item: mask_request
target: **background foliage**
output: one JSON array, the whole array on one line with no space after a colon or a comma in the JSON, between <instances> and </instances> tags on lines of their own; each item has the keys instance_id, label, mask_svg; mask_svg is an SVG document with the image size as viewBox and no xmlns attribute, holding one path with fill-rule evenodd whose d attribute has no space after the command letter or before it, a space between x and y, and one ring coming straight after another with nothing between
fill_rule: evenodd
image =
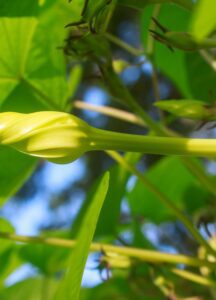
<instances>
[{"instance_id":1,"label":"background foliage","mask_svg":"<svg viewBox=\"0 0 216 300\"><path fill-rule=\"evenodd\" d=\"M216 169L214 161L194 158L165 157L127 153L120 156L116 153L89 153L79 160L79 164L70 164L67 169L58 168L0 145L0 198L1 204L0 235L1 239L0 254L0 296L1 300L20 299L38 300L61 299L135 299L152 300L157 299L184 300L216 299L214 262L206 269L201 268L199 263L192 265L175 260L173 268L169 263L171 253L184 254L196 259L203 258L202 264L206 265L209 238L214 242L215 226ZM214 111L216 89L215 48L189 52L178 49L170 50L171 46L154 40L149 29L159 31L152 17L156 18L167 30L186 32L201 46L207 38L215 39L216 19L216 5L214 0L186 1L171 1L135 0L92 1L74 0L69 3L65 0L19 0L8 1L0 0L0 112L13 111L25 113L44 110L63 111L76 114L96 127L136 134L163 135L172 133L192 137L215 137L215 129L206 124L198 130L201 120L190 120L171 113L158 110L154 105L154 101L174 99L200 100ZM34 240L14 234L18 231L17 222L23 223L28 234L28 204L38 216L41 212L36 204L38 198L43 200L43 208L49 212L37 222L37 232L41 239ZM147 259L146 255L127 254L132 248L169 253L164 262L159 252L157 258ZM80 290L80 283L90 248L95 254L89 258L93 267ZM46 187L44 182L51 176L56 172L57 180L63 182L59 189L52 184ZM117 111L117 118L107 117L105 109L112 105L111 116ZM121 246L124 253L117 253L115 248L106 248L106 244ZM72 251L70 241L77 237L78 242ZM23 211L21 221L17 212L20 206ZM99 105L100 113L95 113L95 104ZM90 245L94 234L96 244ZM31 271L18 273L26 267ZM65 177L64 172L69 172L69 178ZM132 113L126 116L122 111ZM108 170L110 175L103 173Z\"/></svg>"}]
</instances>

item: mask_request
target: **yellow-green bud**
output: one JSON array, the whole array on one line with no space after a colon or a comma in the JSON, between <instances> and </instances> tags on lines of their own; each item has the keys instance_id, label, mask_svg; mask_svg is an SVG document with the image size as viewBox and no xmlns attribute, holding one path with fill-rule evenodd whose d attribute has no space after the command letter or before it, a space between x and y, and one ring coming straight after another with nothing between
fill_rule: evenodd
<instances>
[{"instance_id":1,"label":"yellow-green bud","mask_svg":"<svg viewBox=\"0 0 216 300\"><path fill-rule=\"evenodd\" d=\"M125 69L129 67L130 65L127 61L119 59L118 60L114 60L112 63L113 68L116 73L118 74L122 73Z\"/></svg>"},{"instance_id":2,"label":"yellow-green bud","mask_svg":"<svg viewBox=\"0 0 216 300\"><path fill-rule=\"evenodd\" d=\"M131 258L114 253L110 252L109 252L100 258L100 262L105 264L109 266L112 269L128 269L130 268L132 263Z\"/></svg>"},{"instance_id":3,"label":"yellow-green bud","mask_svg":"<svg viewBox=\"0 0 216 300\"><path fill-rule=\"evenodd\" d=\"M119 150L132 152L136 152L165 155L194 155L216 158L216 139L196 139L184 138L145 136L126 134L98 129L88 125L87 123L72 115L61 112L47 111L42 111L28 114L24 114L11 112L0 113L0 145L5 145L10 146L21 152L37 157L40 157L56 163L68 163L80 157L83 153L93 150Z\"/></svg>"},{"instance_id":4,"label":"yellow-green bud","mask_svg":"<svg viewBox=\"0 0 216 300\"><path fill-rule=\"evenodd\" d=\"M43 111L29 114L25 114L9 112L3 113L0 114L0 143L3 145L9 145L21 152L27 153L33 156L44 158L50 161L58 163L66 163L74 160L80 157L89 147L89 137L90 126L83 121L76 117L66 113L58 112Z\"/></svg>"},{"instance_id":5,"label":"yellow-green bud","mask_svg":"<svg viewBox=\"0 0 216 300\"><path fill-rule=\"evenodd\" d=\"M204 259L210 262L214 263L216 262L216 258L211 254L207 253L206 249L202 246L198 248L198 256L200 259ZM209 276L211 272L211 271L208 267L202 266L200 269L201 272L203 276ZM208 240L208 242L213 249L216 250L216 236L214 236Z\"/></svg>"},{"instance_id":6,"label":"yellow-green bud","mask_svg":"<svg viewBox=\"0 0 216 300\"><path fill-rule=\"evenodd\" d=\"M196 120L201 120L212 121L216 119L216 115L214 111L211 111L210 107L207 106L204 102L193 100L169 100L165 101L159 101L154 105L161 109L170 113L178 117L181 117Z\"/></svg>"},{"instance_id":7,"label":"yellow-green bud","mask_svg":"<svg viewBox=\"0 0 216 300\"><path fill-rule=\"evenodd\" d=\"M158 32L154 30L150 29L150 31L153 37L160 42L166 45L171 49L176 48L185 51L195 51L201 49L207 49L216 48L216 39L214 38L207 38L201 41L202 42L197 42L191 34L186 32L181 32L171 31L167 29L160 24L157 20L153 19L159 29L161 29L162 33Z\"/></svg>"}]
</instances>

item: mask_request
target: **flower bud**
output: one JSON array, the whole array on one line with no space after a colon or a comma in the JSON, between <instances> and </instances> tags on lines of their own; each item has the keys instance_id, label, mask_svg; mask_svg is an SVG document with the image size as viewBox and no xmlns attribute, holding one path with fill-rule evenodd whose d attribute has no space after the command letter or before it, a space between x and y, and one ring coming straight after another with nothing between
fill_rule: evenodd
<instances>
[{"instance_id":1,"label":"flower bud","mask_svg":"<svg viewBox=\"0 0 216 300\"><path fill-rule=\"evenodd\" d=\"M184 51L193 51L204 48L194 40L193 37L189 33L183 32L176 32L168 31L168 32L164 34L164 43L171 47L180 49Z\"/></svg>"},{"instance_id":2,"label":"flower bud","mask_svg":"<svg viewBox=\"0 0 216 300\"><path fill-rule=\"evenodd\" d=\"M113 68L116 73L119 74L121 73L130 66L130 64L124 60L118 59L116 61L115 59L112 63Z\"/></svg>"},{"instance_id":3,"label":"flower bud","mask_svg":"<svg viewBox=\"0 0 216 300\"><path fill-rule=\"evenodd\" d=\"M202 120L211 121L216 117L212 115L210 109L205 106L207 105L203 102L194 100L170 100L166 101L159 101L154 105L161 109L170 113L178 117L181 117L196 120Z\"/></svg>"},{"instance_id":4,"label":"flower bud","mask_svg":"<svg viewBox=\"0 0 216 300\"><path fill-rule=\"evenodd\" d=\"M193 155L216 158L216 139L197 139L183 138L146 136L120 133L95 128L90 126L85 122L74 116L63 112L45 111L32 113L28 114L15 113L13 112L0 113L0 145L7 145L12 147L19 151L36 157L40 157L56 163L68 163L74 161L87 151L98 150L115 150L165 155Z\"/></svg>"},{"instance_id":5,"label":"flower bud","mask_svg":"<svg viewBox=\"0 0 216 300\"><path fill-rule=\"evenodd\" d=\"M161 24L160 24L158 20L154 18L152 18L152 19L156 26L161 32L158 32L152 29L149 30L154 38L160 42L166 45L172 50L174 49L172 48L177 48L184 51L195 51L201 49L208 49L215 48L216 46L216 39L214 38L207 38L205 39L201 42L197 42L191 34L186 32L181 32L171 31L165 27Z\"/></svg>"},{"instance_id":6,"label":"flower bud","mask_svg":"<svg viewBox=\"0 0 216 300\"><path fill-rule=\"evenodd\" d=\"M89 136L90 126L83 121L69 114L60 112L43 111L29 114L25 114L9 112L3 113L0 114L0 143L3 145L8 145L24 153L31 154L32 156L41 157L56 163L65 163L70 162L80 157L84 152L88 150L90 142L88 136Z\"/></svg>"}]
</instances>

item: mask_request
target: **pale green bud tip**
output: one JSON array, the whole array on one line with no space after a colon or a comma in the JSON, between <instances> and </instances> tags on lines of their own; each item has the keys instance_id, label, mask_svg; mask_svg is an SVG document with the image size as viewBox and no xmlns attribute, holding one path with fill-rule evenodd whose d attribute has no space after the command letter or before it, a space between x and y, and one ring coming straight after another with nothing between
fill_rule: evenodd
<instances>
[{"instance_id":1,"label":"pale green bud tip","mask_svg":"<svg viewBox=\"0 0 216 300\"><path fill-rule=\"evenodd\" d=\"M87 123L72 115L66 113L49 111L42 111L28 114L24 114L11 112L0 113L0 144L10 146L21 152L34 156L43 158L56 163L67 163L75 160L81 156L84 152L88 151L90 146L89 133L91 131L91 127Z\"/></svg>"},{"instance_id":2,"label":"pale green bud tip","mask_svg":"<svg viewBox=\"0 0 216 300\"><path fill-rule=\"evenodd\" d=\"M187 118L197 120L204 120L209 118L209 113L207 109L205 107L205 103L195 100L168 100L166 101L158 101L155 105L155 106L176 116L179 117Z\"/></svg>"}]
</instances>

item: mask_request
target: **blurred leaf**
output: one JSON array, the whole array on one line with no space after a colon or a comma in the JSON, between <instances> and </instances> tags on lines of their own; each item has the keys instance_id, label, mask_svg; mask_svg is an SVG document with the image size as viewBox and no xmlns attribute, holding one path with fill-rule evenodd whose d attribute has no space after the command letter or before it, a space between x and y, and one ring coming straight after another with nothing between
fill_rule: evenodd
<instances>
[{"instance_id":1,"label":"blurred leaf","mask_svg":"<svg viewBox=\"0 0 216 300\"><path fill-rule=\"evenodd\" d=\"M16 193L16 192L30 175L34 169L38 160L29 156L25 155L7 147L0 147L0 163L1 167L0 172L0 203L2 204L11 196Z\"/></svg>"},{"instance_id":2,"label":"blurred leaf","mask_svg":"<svg viewBox=\"0 0 216 300\"><path fill-rule=\"evenodd\" d=\"M2 218L0 218L0 231L3 232L13 233L14 231L14 229L13 226L9 223L10 222ZM0 242L0 256L6 249L7 251L9 247L10 248L13 243L12 241L8 240L1 239Z\"/></svg>"},{"instance_id":3,"label":"blurred leaf","mask_svg":"<svg viewBox=\"0 0 216 300\"><path fill-rule=\"evenodd\" d=\"M192 99L195 98L207 102L212 102L208 95L210 91L214 94L216 94L216 87L215 83L216 77L216 72L205 61L198 52L187 53L179 50L172 52L164 45L156 41L155 42L155 46L154 55L155 63L159 71L169 78L174 85L179 89L183 97ZM186 11L174 5L164 4L161 9L158 19L165 27L173 31L187 31L190 18L190 14ZM148 28L149 28L153 11L153 6L145 8L142 18L141 24L142 28L142 36L145 49L147 45L149 36ZM157 27L155 31L158 31Z\"/></svg>"},{"instance_id":4,"label":"blurred leaf","mask_svg":"<svg viewBox=\"0 0 216 300\"><path fill-rule=\"evenodd\" d=\"M22 265L22 261L20 259L17 254L17 248L13 246L11 246L8 250L4 252L2 256L0 258L1 259L0 264L0 290L2 285L3 288L5 280L15 271Z\"/></svg>"},{"instance_id":5,"label":"blurred leaf","mask_svg":"<svg viewBox=\"0 0 216 300\"><path fill-rule=\"evenodd\" d=\"M206 203L208 195L205 189L200 186L196 179L186 168L177 157L168 157L163 159L144 174L157 188L179 207L191 214ZM129 193L128 197L131 208L134 215L142 216L145 218L158 223L160 222L174 219L173 213L151 192L138 180L132 191Z\"/></svg>"},{"instance_id":6,"label":"blurred leaf","mask_svg":"<svg viewBox=\"0 0 216 300\"><path fill-rule=\"evenodd\" d=\"M68 258L69 253L70 255L70 250L68 249L57 247L50 246L41 244L28 244L21 247L19 253L20 258L26 262L30 263L34 266L38 268L41 273L47 276L50 276L61 270L66 267L66 261Z\"/></svg>"},{"instance_id":7,"label":"blurred leaf","mask_svg":"<svg viewBox=\"0 0 216 300\"><path fill-rule=\"evenodd\" d=\"M117 228L120 216L121 207L121 203L126 193L126 185L131 174L117 164L109 169L110 174L110 178L109 189L106 198L106 200L102 208L95 234L96 237L100 236L108 236L115 235L117 231ZM86 200L83 205L72 227L72 237L76 233L81 225L82 219L86 212L87 212L90 200L93 196L96 190L97 184L98 186L99 179L97 179L88 193ZM125 155L125 159L132 164L136 164L140 157L140 154L134 153L129 153ZM113 195L113 190L115 192ZM109 221L112 220L112 222Z\"/></svg>"},{"instance_id":8,"label":"blurred leaf","mask_svg":"<svg viewBox=\"0 0 216 300\"><path fill-rule=\"evenodd\" d=\"M82 226L79 232L77 240L77 244L72 252L72 254L69 263L68 270L60 283L59 287L56 294L55 299L64 300L68 299L78 300L81 286L81 282L83 273L88 255L90 246L92 241L100 212L107 193L108 188L109 184L109 173L105 173L102 179L90 206L87 213L84 218Z\"/></svg>"},{"instance_id":9,"label":"blurred leaf","mask_svg":"<svg viewBox=\"0 0 216 300\"><path fill-rule=\"evenodd\" d=\"M211 33L215 28L216 30L216 1L214 0L199 0L196 6L192 20L192 24L191 25L192 29L191 30L196 39L200 41Z\"/></svg>"},{"instance_id":10,"label":"blurred leaf","mask_svg":"<svg viewBox=\"0 0 216 300\"><path fill-rule=\"evenodd\" d=\"M3 282L9 274L17 268L20 264L20 262L16 254L16 248L14 242L14 241L3 239L1 239L0 242L0 286L3 285ZM0 218L0 230L1 232L12 233L14 232L14 229L12 225L6 220L2 218Z\"/></svg>"},{"instance_id":11,"label":"blurred leaf","mask_svg":"<svg viewBox=\"0 0 216 300\"><path fill-rule=\"evenodd\" d=\"M142 281L140 281L140 286L138 282L134 288L134 286L130 279L118 277L115 277L106 282L103 283L96 287L89 289L83 289L82 291L80 300L90 300L94 299L107 300L135 300L133 299L140 300L166 300L163 296L153 285L152 278L142 278ZM137 278L137 279L139 283L140 278Z\"/></svg>"},{"instance_id":12,"label":"blurred leaf","mask_svg":"<svg viewBox=\"0 0 216 300\"><path fill-rule=\"evenodd\" d=\"M30 300L42 300L40 299L52 300L57 286L56 282L52 280L48 280L45 278L32 278L17 283L9 287L6 287L4 290L0 291L0 296L1 300L21 300L25 299Z\"/></svg>"}]
</instances>

